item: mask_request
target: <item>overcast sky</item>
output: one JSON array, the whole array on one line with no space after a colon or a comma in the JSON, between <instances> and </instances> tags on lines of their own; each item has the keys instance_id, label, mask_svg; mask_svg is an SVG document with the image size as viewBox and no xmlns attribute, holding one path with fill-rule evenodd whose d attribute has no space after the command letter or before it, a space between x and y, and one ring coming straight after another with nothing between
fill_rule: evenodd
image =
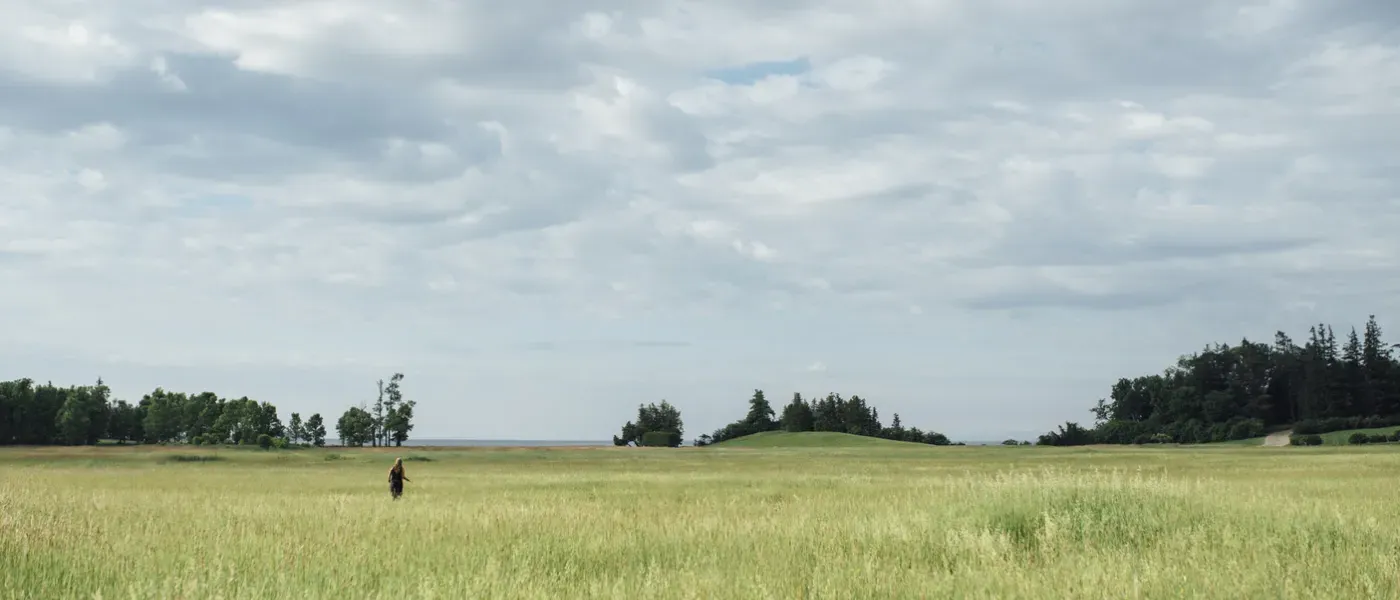
<instances>
[{"instance_id":1,"label":"overcast sky","mask_svg":"<svg viewBox=\"0 0 1400 600\"><path fill-rule=\"evenodd\" d=\"M376 379L404 371L406 395L419 401L417 437L606 439L645 402L667 399L682 409L689 439L742 416L753 388L763 388L778 408L795 392L861 394L888 416L969 441L1032 436L1068 419L1092 421L1088 410L1118 377L1157 372L1208 342L1270 337L1280 327L1300 339L1319 320L1344 330L1375 313L1400 342L1400 7L1394 0L893 0L611 0L228 2L177 0L13 0L0 9L0 378L32 377L65 385L105 378L119 397L135 401L155 387L271 401L282 410L338 416L349 405L373 400Z\"/></svg>"}]
</instances>

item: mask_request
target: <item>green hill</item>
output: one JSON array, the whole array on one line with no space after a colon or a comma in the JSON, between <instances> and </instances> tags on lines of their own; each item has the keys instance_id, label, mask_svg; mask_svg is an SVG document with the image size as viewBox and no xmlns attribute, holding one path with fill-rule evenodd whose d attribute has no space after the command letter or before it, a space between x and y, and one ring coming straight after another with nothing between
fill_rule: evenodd
<instances>
[{"instance_id":1,"label":"green hill","mask_svg":"<svg viewBox=\"0 0 1400 600\"><path fill-rule=\"evenodd\" d=\"M831 447L836 448L886 446L903 447L924 446L920 444L835 432L793 432L774 431L754 434L729 440L712 445L713 447L752 448L817 447Z\"/></svg>"}]
</instances>

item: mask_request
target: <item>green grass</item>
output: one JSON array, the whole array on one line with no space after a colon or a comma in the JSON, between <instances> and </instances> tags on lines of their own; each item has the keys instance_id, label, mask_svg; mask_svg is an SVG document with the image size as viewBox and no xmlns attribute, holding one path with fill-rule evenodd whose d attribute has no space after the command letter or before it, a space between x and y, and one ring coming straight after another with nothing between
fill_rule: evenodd
<instances>
[{"instance_id":1,"label":"green grass","mask_svg":"<svg viewBox=\"0 0 1400 600\"><path fill-rule=\"evenodd\" d=\"M1400 428L1400 427L1391 427L1360 429L1339 431L1319 434L1322 437L1323 445L1338 445L1340 446L1349 445L1348 439L1355 433L1361 433L1369 435L1380 434L1390 435Z\"/></svg>"},{"instance_id":2,"label":"green grass","mask_svg":"<svg viewBox=\"0 0 1400 600\"><path fill-rule=\"evenodd\" d=\"M1349 445L1348 440L1353 433L1363 433L1368 435L1379 434L1390 434L1400 429L1400 427L1392 427L1346 430L1319 434L1323 440L1323 445L1336 446L1344 446ZM1265 437L1211 443L1211 445L1244 446L1260 446L1264 444Z\"/></svg>"},{"instance_id":3,"label":"green grass","mask_svg":"<svg viewBox=\"0 0 1400 600\"><path fill-rule=\"evenodd\" d=\"M1395 446L1243 449L1225 446L1156 448L939 447L889 444L860 448L511 449L413 450L408 484L404 500L390 502L384 477L395 453L369 450L302 451L112 448L0 450L0 598L651 598L1105 598L1391 598L1400 596L1400 518L1393 501L1400 455ZM220 460L173 459L169 456L217 456Z\"/></svg>"},{"instance_id":4,"label":"green grass","mask_svg":"<svg viewBox=\"0 0 1400 600\"><path fill-rule=\"evenodd\" d=\"M802 447L846 448L859 447L920 446L920 444L835 432L793 432L771 431L753 434L714 444L714 447L773 448Z\"/></svg>"}]
</instances>

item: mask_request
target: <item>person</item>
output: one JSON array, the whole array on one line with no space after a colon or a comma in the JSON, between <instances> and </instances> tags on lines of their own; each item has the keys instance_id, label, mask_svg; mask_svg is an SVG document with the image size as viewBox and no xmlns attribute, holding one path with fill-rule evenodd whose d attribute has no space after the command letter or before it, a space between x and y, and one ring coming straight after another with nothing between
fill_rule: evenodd
<instances>
[{"instance_id":1,"label":"person","mask_svg":"<svg viewBox=\"0 0 1400 600\"><path fill-rule=\"evenodd\" d=\"M403 463L401 458L396 458L396 461L389 471L389 480L391 496L395 500L399 499L403 492L403 483L406 481L411 481L406 475Z\"/></svg>"}]
</instances>

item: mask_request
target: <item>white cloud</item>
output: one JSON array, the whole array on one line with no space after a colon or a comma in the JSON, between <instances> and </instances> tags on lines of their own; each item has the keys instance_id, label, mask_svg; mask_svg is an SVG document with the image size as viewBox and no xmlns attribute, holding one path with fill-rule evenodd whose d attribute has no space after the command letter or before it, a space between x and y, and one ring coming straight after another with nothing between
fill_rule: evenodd
<instances>
[{"instance_id":1,"label":"white cloud","mask_svg":"<svg viewBox=\"0 0 1400 600\"><path fill-rule=\"evenodd\" d=\"M78 383L101 375L130 397L157 385L263 396L289 410L335 412L370 395L373 380L402 369L420 401L423 436L605 438L638 402L666 398L682 406L695 433L733 419L749 390L858 393L909 423L963 437L1026 435L1084 413L1116 377L1159 369L1199 345L1331 321L1397 318L1400 103L1398 13L1364 1L1021 2L603 2L585 10L537 0L510 4L372 1L221 4L155 1L135 4L18 1L0 15L0 228L0 314L11 315L0 351L13 375ZM842 366L840 382L799 368L814 353Z\"/></svg>"}]
</instances>

